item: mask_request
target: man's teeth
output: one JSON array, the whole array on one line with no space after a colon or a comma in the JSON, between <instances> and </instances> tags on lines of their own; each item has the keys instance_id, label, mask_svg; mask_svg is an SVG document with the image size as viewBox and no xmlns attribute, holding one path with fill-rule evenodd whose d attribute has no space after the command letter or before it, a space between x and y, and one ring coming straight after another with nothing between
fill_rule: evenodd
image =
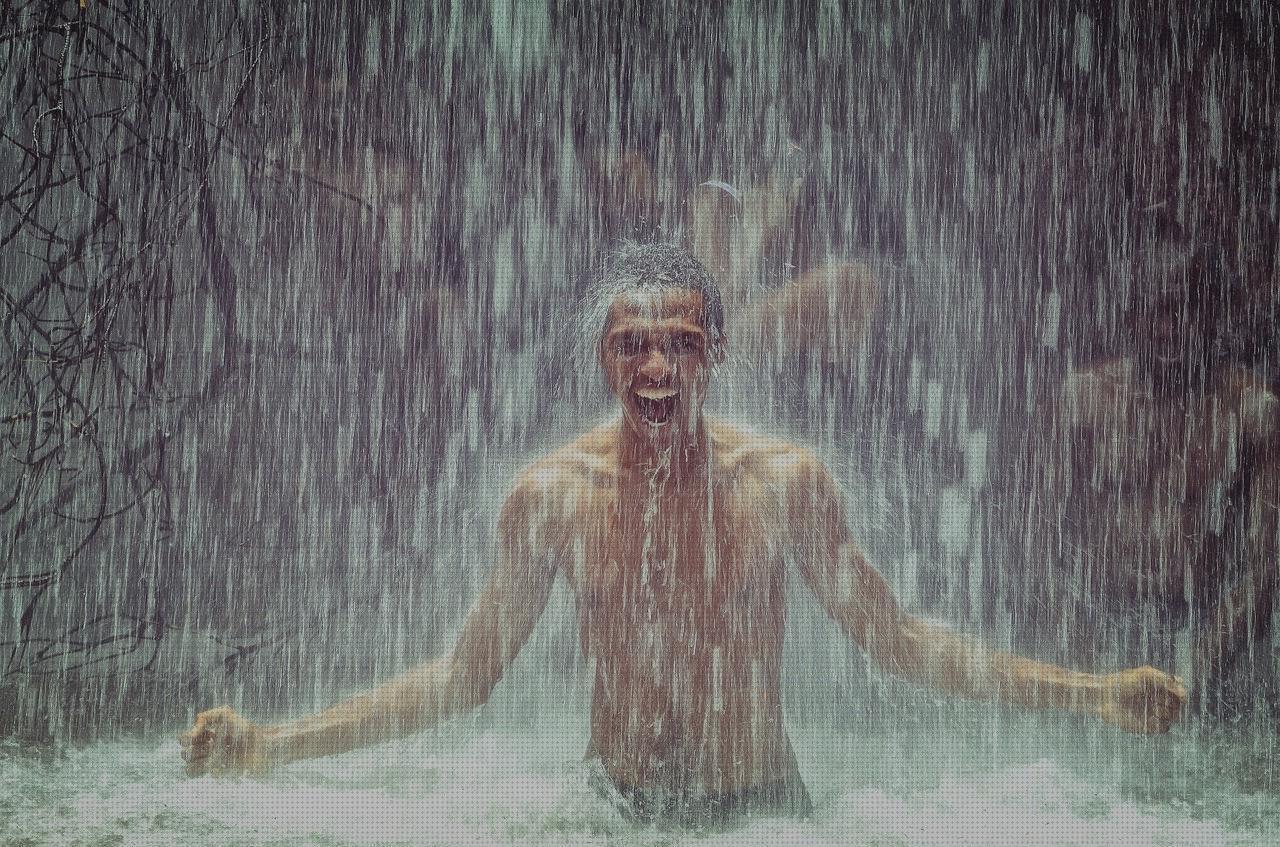
<instances>
[{"instance_id":1,"label":"man's teeth","mask_svg":"<svg viewBox=\"0 0 1280 847\"><path fill-rule=\"evenodd\" d=\"M678 392L672 388L656 388L646 387L637 389L635 392L640 397L651 400L661 400L675 396Z\"/></svg>"}]
</instances>

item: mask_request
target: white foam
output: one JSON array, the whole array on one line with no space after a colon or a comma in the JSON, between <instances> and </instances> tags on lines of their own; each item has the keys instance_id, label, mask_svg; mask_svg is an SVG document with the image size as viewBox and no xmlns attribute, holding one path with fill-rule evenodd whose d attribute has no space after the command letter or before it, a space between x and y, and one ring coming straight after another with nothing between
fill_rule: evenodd
<instances>
[{"instance_id":1,"label":"white foam","mask_svg":"<svg viewBox=\"0 0 1280 847\"><path fill-rule=\"evenodd\" d=\"M1085 775L1079 767L1047 759L1002 766L949 765L915 753L901 765L905 780L883 780L875 773L859 772L854 759L829 761L825 772L809 779L819 805L813 820L755 819L730 832L698 834L632 827L588 785L588 768L578 761L581 729L474 732L463 726L444 733L283 768L264 780L183 778L176 744L104 743L74 750L52 763L19 754L0 761L0 843L122 843L128 845L308 845L561 845L779 847L786 845L900 845L916 847L1006 844L1209 847L1276 843L1277 821L1259 826L1258 806L1280 809L1275 797L1232 796L1225 781L1212 803L1133 799L1105 774ZM839 739L856 750L860 738Z\"/></svg>"}]
</instances>

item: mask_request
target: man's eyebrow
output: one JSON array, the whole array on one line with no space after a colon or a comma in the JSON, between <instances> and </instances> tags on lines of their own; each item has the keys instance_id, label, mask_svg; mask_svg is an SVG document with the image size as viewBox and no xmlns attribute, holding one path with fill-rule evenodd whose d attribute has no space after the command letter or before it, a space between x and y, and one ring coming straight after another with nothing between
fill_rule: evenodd
<instances>
[{"instance_id":1,"label":"man's eyebrow","mask_svg":"<svg viewBox=\"0 0 1280 847\"><path fill-rule=\"evenodd\" d=\"M690 322L683 318L673 318L659 323L662 328L669 329L674 332L681 332L700 335L706 335L705 331L700 325Z\"/></svg>"},{"instance_id":2,"label":"man's eyebrow","mask_svg":"<svg viewBox=\"0 0 1280 847\"><path fill-rule=\"evenodd\" d=\"M672 318L651 323L640 325L624 323L613 327L609 330L606 337L611 338L622 334L642 336L654 331L665 331L693 334L706 338L706 332L701 326L688 322L681 318Z\"/></svg>"}]
</instances>

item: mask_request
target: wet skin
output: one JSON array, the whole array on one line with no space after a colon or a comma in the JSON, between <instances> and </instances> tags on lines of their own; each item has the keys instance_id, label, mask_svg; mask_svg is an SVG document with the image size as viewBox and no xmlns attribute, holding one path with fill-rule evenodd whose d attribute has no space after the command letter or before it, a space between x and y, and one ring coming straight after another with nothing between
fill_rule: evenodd
<instances>
[{"instance_id":1,"label":"wet skin","mask_svg":"<svg viewBox=\"0 0 1280 847\"><path fill-rule=\"evenodd\" d=\"M783 583L787 556L843 631L887 670L958 696L1085 712L1133 732L1164 732L1180 713L1186 695L1179 681L1149 667L1105 675L1084 674L990 650L906 613L852 542L836 485L826 468L807 450L705 418L700 403L718 350L700 324L701 294L677 289L658 296L620 298L612 307L599 350L603 371L622 408L622 416L533 464L520 475L498 518L499 558L490 581L471 609L452 653L316 715L269 728L252 723L224 708L201 713L183 742L189 773L259 772L295 759L328 754L416 732L483 703L537 622L557 573L563 573L576 596L583 647L596 666L589 750L619 785L718 795L800 778L781 720L779 673L784 614Z\"/></svg>"}]
</instances>

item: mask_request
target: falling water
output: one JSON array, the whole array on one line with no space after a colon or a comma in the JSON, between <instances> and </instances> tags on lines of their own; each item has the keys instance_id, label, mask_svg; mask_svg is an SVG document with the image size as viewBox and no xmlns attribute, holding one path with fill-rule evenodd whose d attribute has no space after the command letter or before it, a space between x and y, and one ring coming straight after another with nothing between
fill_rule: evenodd
<instances>
[{"instance_id":1,"label":"falling water","mask_svg":"<svg viewBox=\"0 0 1280 847\"><path fill-rule=\"evenodd\" d=\"M0 155L3 346L0 350L0 842L18 844L675 844L693 835L627 823L591 786L586 750L592 678L569 588L560 579L530 640L485 707L412 738L280 768L265 778L185 778L175 737L199 710L224 703L261 722L308 714L448 650L492 567L497 509L522 466L617 414L595 361L602 305L588 297L607 255L624 241L685 243L719 281L727 314L728 356L712 375L708 413L809 447L836 475L855 538L907 610L998 647L1099 672L1148 663L1193 682L1186 716L1167 736L1138 737L1080 717L955 700L891 677L850 644L792 573L782 671L784 716L816 810L811 820L752 819L739 831L701 835L706 844L1271 844L1280 832L1277 659L1264 592L1239 593L1249 624L1231 671L1199 684L1191 629L1259 563L1275 570L1260 482L1276 463L1277 310L1277 5L1267 0L1226 4L894 2L521 2L117 4L42 0L8 5L0 34L5 101ZM1150 281L1212 280L1177 302L1178 413L1129 408L1121 423L1093 420L1108 383L1080 378L1111 362L1159 362ZM1187 263L1151 259L1171 244Z\"/></svg>"}]
</instances>

